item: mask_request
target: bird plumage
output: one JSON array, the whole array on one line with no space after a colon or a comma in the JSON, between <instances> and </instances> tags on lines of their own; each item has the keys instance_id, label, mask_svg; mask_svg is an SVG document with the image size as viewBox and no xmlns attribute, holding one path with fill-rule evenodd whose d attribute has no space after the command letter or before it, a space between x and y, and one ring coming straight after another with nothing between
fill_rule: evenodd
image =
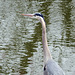
<instances>
[{"instance_id":1,"label":"bird plumage","mask_svg":"<svg viewBox=\"0 0 75 75\"><path fill-rule=\"evenodd\" d=\"M42 14L37 13L35 14L22 14L20 15L27 16L38 19L41 23L42 25L42 41L44 54L44 75L65 75L63 71L59 65L53 60L49 49L48 47L46 33L46 27L44 18Z\"/></svg>"},{"instance_id":2,"label":"bird plumage","mask_svg":"<svg viewBox=\"0 0 75 75\"><path fill-rule=\"evenodd\" d=\"M52 59L49 59L45 65L44 68L44 75L64 75L64 73L60 66Z\"/></svg>"}]
</instances>

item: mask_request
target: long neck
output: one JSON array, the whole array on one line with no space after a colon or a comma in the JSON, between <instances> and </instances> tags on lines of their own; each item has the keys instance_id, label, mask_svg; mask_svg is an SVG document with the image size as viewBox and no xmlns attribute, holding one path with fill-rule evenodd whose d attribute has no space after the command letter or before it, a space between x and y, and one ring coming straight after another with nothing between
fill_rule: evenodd
<instances>
[{"instance_id":1,"label":"long neck","mask_svg":"<svg viewBox=\"0 0 75 75\"><path fill-rule=\"evenodd\" d=\"M44 62L45 64L48 60L49 59L53 58L52 57L50 51L48 47L46 34L46 26L44 21L42 17L41 20L40 19L42 26L42 41L43 45L44 57Z\"/></svg>"}]
</instances>

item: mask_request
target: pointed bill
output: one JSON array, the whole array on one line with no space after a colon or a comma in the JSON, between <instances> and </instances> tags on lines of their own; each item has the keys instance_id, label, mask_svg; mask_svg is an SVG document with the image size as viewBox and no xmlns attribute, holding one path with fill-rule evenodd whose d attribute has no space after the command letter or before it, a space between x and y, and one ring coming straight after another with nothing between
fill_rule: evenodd
<instances>
[{"instance_id":1,"label":"pointed bill","mask_svg":"<svg viewBox=\"0 0 75 75\"><path fill-rule=\"evenodd\" d=\"M33 14L22 14L20 15L32 17L35 15Z\"/></svg>"}]
</instances>

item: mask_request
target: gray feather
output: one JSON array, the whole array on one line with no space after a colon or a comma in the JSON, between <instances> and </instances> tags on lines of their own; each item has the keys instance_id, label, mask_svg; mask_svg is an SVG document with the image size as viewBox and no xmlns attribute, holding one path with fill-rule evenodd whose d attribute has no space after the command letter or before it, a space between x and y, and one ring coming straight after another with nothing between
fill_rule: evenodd
<instances>
[{"instance_id":1,"label":"gray feather","mask_svg":"<svg viewBox=\"0 0 75 75\"><path fill-rule=\"evenodd\" d=\"M44 75L65 75L63 71L59 65L52 59L49 59L45 65L44 69L45 67L44 71Z\"/></svg>"}]
</instances>

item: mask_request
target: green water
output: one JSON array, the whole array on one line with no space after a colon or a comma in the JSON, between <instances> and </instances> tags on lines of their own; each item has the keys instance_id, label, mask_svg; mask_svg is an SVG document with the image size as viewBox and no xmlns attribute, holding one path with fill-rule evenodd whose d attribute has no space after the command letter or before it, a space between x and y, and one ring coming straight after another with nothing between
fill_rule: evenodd
<instances>
[{"instance_id":1,"label":"green water","mask_svg":"<svg viewBox=\"0 0 75 75\"><path fill-rule=\"evenodd\" d=\"M50 0L42 0L44 1L38 0L4 0L0 0L0 75L43 75L43 56L42 39L42 27L38 20L27 18L29 17L24 17L21 15L19 14L26 13L24 14L35 13L42 13L46 22L47 34L49 48L51 51L53 59L61 66L64 71L66 75L72 75L75 71L75 34L75 1L73 0L54 0L48 1Z\"/></svg>"}]
</instances>

